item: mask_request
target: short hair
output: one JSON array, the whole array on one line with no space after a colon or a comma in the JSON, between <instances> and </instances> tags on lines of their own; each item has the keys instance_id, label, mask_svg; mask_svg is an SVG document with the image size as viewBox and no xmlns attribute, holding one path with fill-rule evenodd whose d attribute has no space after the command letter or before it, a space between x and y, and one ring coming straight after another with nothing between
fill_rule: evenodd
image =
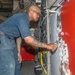
<instances>
[{"instance_id":1,"label":"short hair","mask_svg":"<svg viewBox=\"0 0 75 75\"><path fill-rule=\"evenodd\" d=\"M28 9L28 12L30 10L34 10L39 9L40 10L39 6L38 6L35 4L31 5L30 5Z\"/></svg>"}]
</instances>

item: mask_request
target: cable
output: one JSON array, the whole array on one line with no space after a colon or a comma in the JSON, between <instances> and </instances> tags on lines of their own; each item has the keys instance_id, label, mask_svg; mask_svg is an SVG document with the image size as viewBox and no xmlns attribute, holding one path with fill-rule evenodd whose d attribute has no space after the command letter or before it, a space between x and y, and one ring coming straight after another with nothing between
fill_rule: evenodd
<instances>
[{"instance_id":1,"label":"cable","mask_svg":"<svg viewBox=\"0 0 75 75\"><path fill-rule=\"evenodd\" d=\"M46 54L48 52L46 51L42 51L44 52L40 52L40 63L43 69L45 74L48 75L48 73L44 66L43 59L42 60L43 54Z\"/></svg>"},{"instance_id":2,"label":"cable","mask_svg":"<svg viewBox=\"0 0 75 75\"><path fill-rule=\"evenodd\" d=\"M55 10L55 11L59 9L62 5L65 0L64 0L60 2L59 5Z\"/></svg>"},{"instance_id":3,"label":"cable","mask_svg":"<svg viewBox=\"0 0 75 75\"><path fill-rule=\"evenodd\" d=\"M48 8L50 8L59 0L57 0L51 5L52 6Z\"/></svg>"}]
</instances>

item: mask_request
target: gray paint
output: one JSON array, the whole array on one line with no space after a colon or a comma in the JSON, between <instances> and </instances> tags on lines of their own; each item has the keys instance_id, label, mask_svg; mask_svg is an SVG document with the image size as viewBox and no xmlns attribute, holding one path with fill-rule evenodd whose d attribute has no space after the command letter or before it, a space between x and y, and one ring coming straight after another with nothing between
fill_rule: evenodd
<instances>
[{"instance_id":1,"label":"gray paint","mask_svg":"<svg viewBox=\"0 0 75 75\"><path fill-rule=\"evenodd\" d=\"M57 33L57 13L53 13L55 14L50 15L50 29L51 27L50 31L51 29L50 33L51 35L50 34L51 37L50 38L52 43L56 41L57 41L58 36ZM51 56L51 75L60 75L59 72L59 50L57 48L57 51L53 54Z\"/></svg>"}]
</instances>

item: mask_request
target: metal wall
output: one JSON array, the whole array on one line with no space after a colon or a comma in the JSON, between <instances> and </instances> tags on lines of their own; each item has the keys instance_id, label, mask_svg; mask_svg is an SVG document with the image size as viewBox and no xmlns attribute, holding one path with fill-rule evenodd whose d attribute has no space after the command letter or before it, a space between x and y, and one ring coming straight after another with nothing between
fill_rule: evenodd
<instances>
[{"instance_id":1,"label":"metal wall","mask_svg":"<svg viewBox=\"0 0 75 75\"><path fill-rule=\"evenodd\" d=\"M68 45L69 53L69 64L72 75L75 75L75 0L67 0L63 5L62 10L61 8L62 13L62 17L61 15L62 21L62 30L64 33L64 34L63 38Z\"/></svg>"}]
</instances>

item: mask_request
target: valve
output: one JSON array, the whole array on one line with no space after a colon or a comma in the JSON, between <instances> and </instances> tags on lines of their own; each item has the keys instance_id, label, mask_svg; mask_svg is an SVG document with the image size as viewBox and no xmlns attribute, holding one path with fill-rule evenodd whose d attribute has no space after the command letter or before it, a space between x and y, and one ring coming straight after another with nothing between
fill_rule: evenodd
<instances>
[{"instance_id":1,"label":"valve","mask_svg":"<svg viewBox=\"0 0 75 75\"><path fill-rule=\"evenodd\" d=\"M58 35L60 37L64 36L64 32L59 32Z\"/></svg>"}]
</instances>

